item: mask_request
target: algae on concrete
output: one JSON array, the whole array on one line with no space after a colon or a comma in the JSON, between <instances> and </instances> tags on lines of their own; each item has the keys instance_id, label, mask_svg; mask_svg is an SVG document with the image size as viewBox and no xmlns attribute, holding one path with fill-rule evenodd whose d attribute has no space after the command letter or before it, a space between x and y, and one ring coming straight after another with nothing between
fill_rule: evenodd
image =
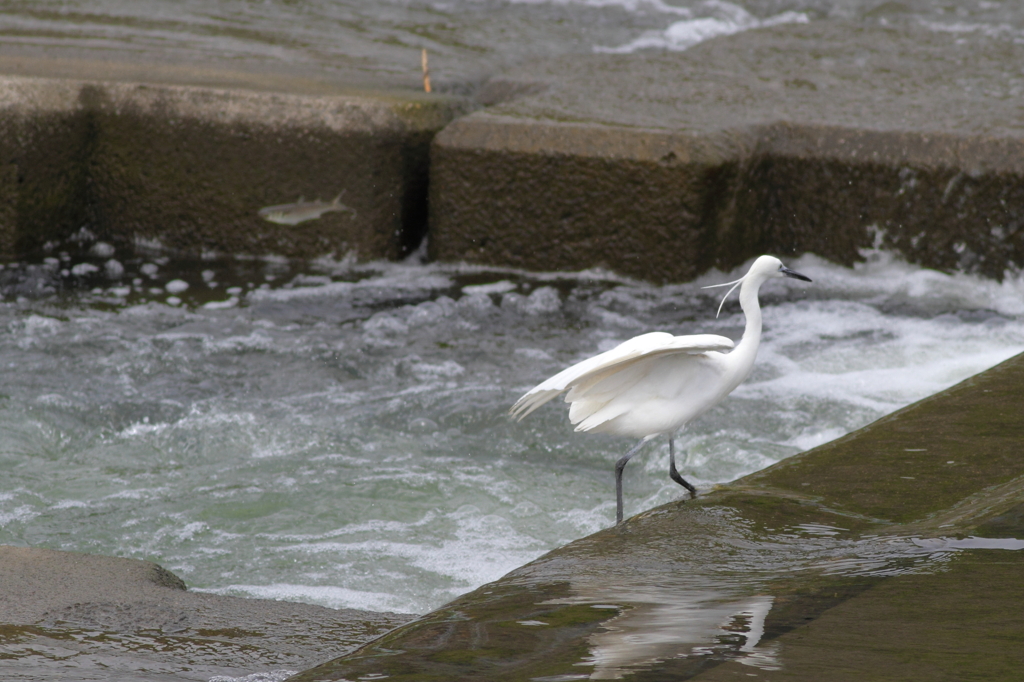
<instances>
[{"instance_id":1,"label":"algae on concrete","mask_svg":"<svg viewBox=\"0 0 1024 682\"><path fill-rule=\"evenodd\" d=\"M776 640L781 652L777 669L752 672L751 666L728 662L692 679L703 682L758 679L786 682L850 681L891 682L911 680L955 681L970 680L989 681L1017 679L1024 668L1024 587L1024 552L977 551L951 558L943 570L926 574L894 576L829 609L800 628L783 634ZM663 679L639 673L629 680Z\"/></svg>"}]
</instances>

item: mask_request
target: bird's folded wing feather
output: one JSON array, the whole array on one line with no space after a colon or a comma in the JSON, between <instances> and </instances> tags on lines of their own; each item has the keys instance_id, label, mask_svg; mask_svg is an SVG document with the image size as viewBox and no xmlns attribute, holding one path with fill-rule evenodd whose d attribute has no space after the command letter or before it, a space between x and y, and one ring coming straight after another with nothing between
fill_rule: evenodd
<instances>
[{"instance_id":1,"label":"bird's folded wing feather","mask_svg":"<svg viewBox=\"0 0 1024 682\"><path fill-rule=\"evenodd\" d=\"M567 389L591 378L604 378L634 362L655 356L679 353L695 354L711 351L729 351L735 344L728 338L712 334L676 336L663 332L652 332L631 339L610 350L571 366L540 384L521 397L510 410L511 415L520 420Z\"/></svg>"}]
</instances>

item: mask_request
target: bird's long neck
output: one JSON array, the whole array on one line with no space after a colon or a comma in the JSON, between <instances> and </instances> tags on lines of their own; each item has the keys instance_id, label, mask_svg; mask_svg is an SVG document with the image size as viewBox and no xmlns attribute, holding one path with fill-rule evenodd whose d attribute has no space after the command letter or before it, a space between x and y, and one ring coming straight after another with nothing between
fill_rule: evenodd
<instances>
[{"instance_id":1,"label":"bird's long neck","mask_svg":"<svg viewBox=\"0 0 1024 682\"><path fill-rule=\"evenodd\" d=\"M739 301L746 320L744 333L740 342L729 356L735 356L735 362L734 369L737 373L737 384L746 377L753 365L759 347L762 328L762 316L758 298L759 289L762 282L758 280L748 279L743 282L740 289Z\"/></svg>"}]
</instances>

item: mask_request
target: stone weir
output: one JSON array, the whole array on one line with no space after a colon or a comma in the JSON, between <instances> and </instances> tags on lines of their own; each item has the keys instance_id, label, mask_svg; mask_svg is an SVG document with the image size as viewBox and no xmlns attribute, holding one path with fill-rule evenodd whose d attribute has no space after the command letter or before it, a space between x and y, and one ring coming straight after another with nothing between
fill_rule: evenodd
<instances>
[{"instance_id":1,"label":"stone weir","mask_svg":"<svg viewBox=\"0 0 1024 682\"><path fill-rule=\"evenodd\" d=\"M275 255L296 258L352 255L364 260L403 257L418 245L425 231L429 146L436 131L469 108L465 99L409 93L359 91L303 78L152 66L139 70L124 64L0 59L0 78L0 258L38 257L73 237L83 227L121 252L164 252L189 258L214 253L233 255ZM269 223L257 214L263 207L301 202L330 201L339 196L349 211L334 211L298 225ZM124 77L151 77L151 82L125 82ZM40 73L75 77L39 77Z\"/></svg>"},{"instance_id":2,"label":"stone weir","mask_svg":"<svg viewBox=\"0 0 1024 682\"><path fill-rule=\"evenodd\" d=\"M1024 462L1020 437L1024 430L1024 354L837 440L791 458L697 498L664 505L554 551L342 657L289 678L294 682L384 679L397 682L622 679L635 681L712 680L829 681L1015 679L1024 665Z\"/></svg>"},{"instance_id":3,"label":"stone weir","mask_svg":"<svg viewBox=\"0 0 1024 682\"><path fill-rule=\"evenodd\" d=\"M312 257L402 258L430 231L429 256L434 259L550 271L602 267L651 282L686 282L712 266L729 269L765 251L784 256L810 251L845 265L857 262L864 247L884 246L926 267L973 272L997 279L1024 264L1024 123L1018 105L1024 89L1024 46L979 35L823 21L770 27L707 41L684 52L574 55L523 65L493 78L474 99L413 92L359 92L297 76L50 61L0 55L0 80L0 256L22 258L67 239L83 226L115 246L199 256L210 253ZM273 224L256 215L265 206L338 196L356 212L332 212L296 226Z\"/></svg>"},{"instance_id":4,"label":"stone weir","mask_svg":"<svg viewBox=\"0 0 1024 682\"><path fill-rule=\"evenodd\" d=\"M1024 264L1024 127L1019 101L1024 89L1024 46L979 36L825 22L760 29L714 39L683 52L577 55L524 65L490 82L494 92L533 92L456 120L437 136L432 153L429 248L433 258L543 270L577 269L600 266L656 283L686 281L713 266L727 270L762 252L782 256L809 251L845 265L859 260L859 249L879 245L901 252L910 262L948 271L962 270L996 278Z\"/></svg>"}]
</instances>

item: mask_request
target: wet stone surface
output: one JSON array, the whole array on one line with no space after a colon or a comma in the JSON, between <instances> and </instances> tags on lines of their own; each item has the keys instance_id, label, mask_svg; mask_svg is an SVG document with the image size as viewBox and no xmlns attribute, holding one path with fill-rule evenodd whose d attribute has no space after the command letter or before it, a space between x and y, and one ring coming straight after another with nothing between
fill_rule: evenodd
<instances>
[{"instance_id":1,"label":"wet stone surface","mask_svg":"<svg viewBox=\"0 0 1024 682\"><path fill-rule=\"evenodd\" d=\"M256 671L267 674L263 681L278 680L323 658L327 651L345 652L410 619L407 615L337 609L301 604L188 592L180 579L155 564L138 560L0 545L0 675L5 680L33 680L56 679L169 682L173 680L209 680L218 676L234 677Z\"/></svg>"},{"instance_id":2,"label":"wet stone surface","mask_svg":"<svg viewBox=\"0 0 1024 682\"><path fill-rule=\"evenodd\" d=\"M1000 679L1022 664L1019 570L1024 563L1024 462L1016 454L1017 442L1000 437L1005 430L1019 432L1023 355L837 441L689 501L673 502L562 548L349 655L300 674L296 681L337 680L379 675L398 680L743 679L907 679L922 674L959 679ZM894 521L863 514L857 487L814 488L816 479L829 480L845 461L860 466L861 480L914 479L921 461L890 456L879 462L862 454L882 451L891 433L914 435L920 453L938 449L956 459L981 450L969 464L973 476L960 478L959 495L948 500L919 486L916 497L897 487L872 486L875 515L885 506ZM985 429L970 422L972 409L989 415ZM798 469L812 485L793 485L790 476ZM966 425L950 421L950 413L965 414ZM992 394L1005 409L993 409ZM548 630L538 645L537 629Z\"/></svg>"}]
</instances>

